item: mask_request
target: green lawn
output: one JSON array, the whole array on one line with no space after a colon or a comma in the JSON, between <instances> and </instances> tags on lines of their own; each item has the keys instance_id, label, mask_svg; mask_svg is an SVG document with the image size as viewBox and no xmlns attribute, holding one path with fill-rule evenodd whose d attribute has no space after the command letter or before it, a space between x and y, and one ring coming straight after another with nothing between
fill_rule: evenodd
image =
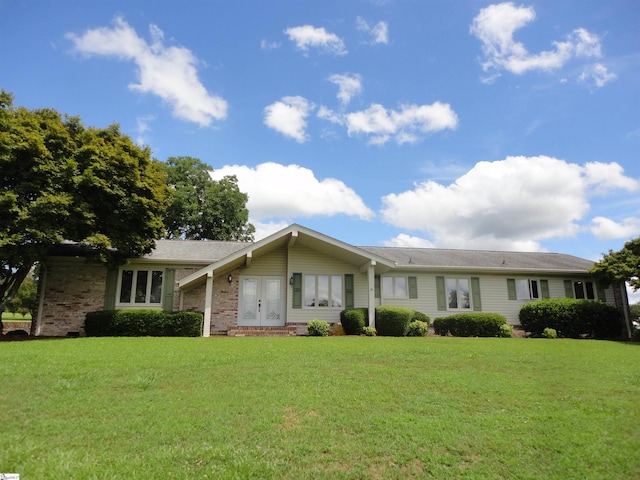
<instances>
[{"instance_id":1,"label":"green lawn","mask_svg":"<svg viewBox=\"0 0 640 480\"><path fill-rule=\"evenodd\" d=\"M21 479L261 479L393 479L397 478L488 479L637 479L640 471L640 344L573 340L421 338L303 337L296 338L126 339L95 338L0 342L0 472L21 473Z\"/></svg>"},{"instance_id":2,"label":"green lawn","mask_svg":"<svg viewBox=\"0 0 640 480\"><path fill-rule=\"evenodd\" d=\"M19 313L14 313L8 312L4 311L6 312L2 312L1 317L2 321L20 321L31 322L32 318L31 314L26 314L26 315Z\"/></svg>"}]
</instances>

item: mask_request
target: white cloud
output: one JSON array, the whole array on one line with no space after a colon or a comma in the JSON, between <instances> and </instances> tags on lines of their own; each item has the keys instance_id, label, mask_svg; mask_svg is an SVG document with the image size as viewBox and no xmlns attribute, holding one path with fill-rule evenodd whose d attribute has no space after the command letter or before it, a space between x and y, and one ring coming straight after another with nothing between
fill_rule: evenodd
<instances>
[{"instance_id":1,"label":"white cloud","mask_svg":"<svg viewBox=\"0 0 640 480\"><path fill-rule=\"evenodd\" d=\"M582 82L590 86L599 88L616 79L618 75L608 72L607 67L599 63L586 66L578 78L580 82Z\"/></svg>"},{"instance_id":2,"label":"white cloud","mask_svg":"<svg viewBox=\"0 0 640 480\"><path fill-rule=\"evenodd\" d=\"M210 125L212 121L227 118L227 102L221 97L209 94L198 78L197 67L198 61L191 51L183 47L166 47L163 42L163 32L155 25L150 25L151 45L138 36L135 30L120 17L115 17L113 28L104 27L88 30L81 35L69 33L65 36L73 42L75 51L90 56L94 55L113 56L121 60L132 61L138 66L137 74L139 83L128 85L131 90L157 95L172 106L175 117L204 126Z\"/></svg>"},{"instance_id":3,"label":"white cloud","mask_svg":"<svg viewBox=\"0 0 640 480\"><path fill-rule=\"evenodd\" d=\"M631 217L623 219L623 221L619 223L604 217L595 217L592 221L590 229L594 236L600 240L629 239L637 237L640 235L640 218L636 217Z\"/></svg>"},{"instance_id":4,"label":"white cloud","mask_svg":"<svg viewBox=\"0 0 640 480\"><path fill-rule=\"evenodd\" d=\"M400 234L395 237L389 240L384 241L382 245L389 247L399 247L422 248L430 248L434 247L433 243L426 239L420 237L407 235L408 234Z\"/></svg>"},{"instance_id":5,"label":"white cloud","mask_svg":"<svg viewBox=\"0 0 640 480\"><path fill-rule=\"evenodd\" d=\"M291 219L297 217L330 216L341 214L367 220L372 219L375 215L355 192L341 181L334 178L317 179L312 170L296 165L285 165L269 162L254 167L235 165L225 166L213 172L212 177L217 180L227 175L237 175L239 189L249 195L247 206L252 223L272 219Z\"/></svg>"},{"instance_id":6,"label":"white cloud","mask_svg":"<svg viewBox=\"0 0 640 480\"><path fill-rule=\"evenodd\" d=\"M291 222L284 221L268 222L250 221L255 228L255 232L254 237L256 241L258 241L289 226Z\"/></svg>"},{"instance_id":7,"label":"white cloud","mask_svg":"<svg viewBox=\"0 0 640 480\"><path fill-rule=\"evenodd\" d=\"M592 189L595 194L604 195L613 190L619 190L634 191L640 189L640 183L638 180L625 176L622 166L616 163L590 162L584 165L584 170L586 185Z\"/></svg>"},{"instance_id":8,"label":"white cloud","mask_svg":"<svg viewBox=\"0 0 640 480\"><path fill-rule=\"evenodd\" d=\"M287 29L283 32L288 35L289 39L295 43L297 48L307 54L309 47L313 47L318 48L321 52L334 54L340 56L345 55L348 53L345 47L343 40L335 34L328 32L323 28L318 28L311 25L302 25L304 26L292 27Z\"/></svg>"},{"instance_id":9,"label":"white cloud","mask_svg":"<svg viewBox=\"0 0 640 480\"><path fill-rule=\"evenodd\" d=\"M362 90L362 82L360 74L334 74L329 77L329 81L337 85L338 87L338 92L337 97L343 105L347 105L355 95L358 95Z\"/></svg>"},{"instance_id":10,"label":"white cloud","mask_svg":"<svg viewBox=\"0 0 640 480\"><path fill-rule=\"evenodd\" d=\"M494 162L479 162L467 173L448 186L430 180L416 184L413 189L397 194L390 194L382 198L383 206L381 214L384 221L397 227L421 231L430 236L435 244L442 247L503 249L510 250L540 250L539 240L549 238L570 238L582 228L579 223L589 210L589 195L598 190L614 188L637 189L637 182L624 176L616 163L609 164L610 173L600 178L595 174L608 164L588 164L583 166L547 156L529 157L517 156Z\"/></svg>"},{"instance_id":11,"label":"white cloud","mask_svg":"<svg viewBox=\"0 0 640 480\"><path fill-rule=\"evenodd\" d=\"M388 110L380 104L373 104L366 110L346 114L344 119L349 135L356 135L363 134L369 136L369 143L376 145L381 145L393 138L398 143L413 143L419 140L420 136L426 134L447 129L456 129L458 124L458 117L449 104L436 102L430 105L401 105L400 111Z\"/></svg>"},{"instance_id":12,"label":"white cloud","mask_svg":"<svg viewBox=\"0 0 640 480\"><path fill-rule=\"evenodd\" d=\"M489 82L494 80L502 69L515 74L522 74L531 70L539 70L548 71L558 69L565 65L570 59L577 57L601 57L601 46L600 37L582 28L578 28L568 35L564 41L552 41L554 49L536 54L529 53L523 44L514 40L515 32L534 20L536 15L533 7L517 6L510 2L491 5L480 10L479 14L474 18L469 31L481 41L485 60L482 64L483 70L487 72L493 72L485 81Z\"/></svg>"},{"instance_id":13,"label":"white cloud","mask_svg":"<svg viewBox=\"0 0 640 480\"><path fill-rule=\"evenodd\" d=\"M281 46L279 42L270 42L264 39L262 39L260 43L260 46L262 50L264 50L268 51L277 49Z\"/></svg>"},{"instance_id":14,"label":"white cloud","mask_svg":"<svg viewBox=\"0 0 640 480\"><path fill-rule=\"evenodd\" d=\"M356 22L356 28L360 31L364 32L371 36L370 44L388 44L389 39L388 36L388 22L380 21L373 26L370 26L366 20L361 17L357 17Z\"/></svg>"},{"instance_id":15,"label":"white cloud","mask_svg":"<svg viewBox=\"0 0 640 480\"><path fill-rule=\"evenodd\" d=\"M264 112L265 116L264 120L264 124L288 137L295 139L297 142L302 143L308 139L305 131L307 124L306 119L315 106L304 98L300 96L287 96L265 107Z\"/></svg>"},{"instance_id":16,"label":"white cloud","mask_svg":"<svg viewBox=\"0 0 640 480\"><path fill-rule=\"evenodd\" d=\"M147 143L145 133L151 130L149 123L154 120L155 120L155 116L151 115L145 115L139 117L136 119L138 135L136 139L136 143L141 146L146 145Z\"/></svg>"}]
</instances>

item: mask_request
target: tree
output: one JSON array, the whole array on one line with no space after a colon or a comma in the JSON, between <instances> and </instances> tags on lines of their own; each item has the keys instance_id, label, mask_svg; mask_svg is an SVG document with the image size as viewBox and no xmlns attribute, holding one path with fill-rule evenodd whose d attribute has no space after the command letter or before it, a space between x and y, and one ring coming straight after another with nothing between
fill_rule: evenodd
<instances>
[{"instance_id":1,"label":"tree","mask_svg":"<svg viewBox=\"0 0 640 480\"><path fill-rule=\"evenodd\" d=\"M248 196L240 191L235 176L227 176L218 181L212 179L210 173L212 169L198 159L190 157L169 157L165 165L168 184L171 192L165 217L165 238L180 238L202 240L252 241L255 228L248 221L248 211L246 207Z\"/></svg>"},{"instance_id":2,"label":"tree","mask_svg":"<svg viewBox=\"0 0 640 480\"><path fill-rule=\"evenodd\" d=\"M640 237L626 243L622 249L616 252L610 250L609 253L604 255L602 260L597 263L590 271L598 280L602 284L607 285L616 282L621 282L625 281L637 291L640 287Z\"/></svg>"},{"instance_id":3,"label":"tree","mask_svg":"<svg viewBox=\"0 0 640 480\"><path fill-rule=\"evenodd\" d=\"M0 216L0 313L18 289L35 263L44 259L51 248L63 241L73 241L91 247L100 261L116 264L125 258L149 253L155 246L154 239L161 237L167 188L162 163L151 160L149 150L137 146L114 125L101 129L84 127L78 117L64 116L51 109L29 110L23 107L13 108L13 95L1 90L0 95Z\"/></svg>"}]
</instances>

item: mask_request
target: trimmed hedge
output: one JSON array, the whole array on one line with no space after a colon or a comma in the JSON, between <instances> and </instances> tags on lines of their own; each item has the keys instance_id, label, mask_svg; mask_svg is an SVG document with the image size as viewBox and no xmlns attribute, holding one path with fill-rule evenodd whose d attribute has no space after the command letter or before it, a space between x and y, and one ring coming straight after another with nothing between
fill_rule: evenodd
<instances>
[{"instance_id":1,"label":"trimmed hedge","mask_svg":"<svg viewBox=\"0 0 640 480\"><path fill-rule=\"evenodd\" d=\"M463 337L497 337L506 336L502 326L506 324L506 318L500 314L492 313L478 312L476 313L462 313L435 319L433 323L435 333L442 336L446 336L449 332L452 336Z\"/></svg>"},{"instance_id":2,"label":"trimmed hedge","mask_svg":"<svg viewBox=\"0 0 640 480\"><path fill-rule=\"evenodd\" d=\"M172 336L195 337L202 335L204 317L202 313L189 311L175 312L166 312L154 309L131 309L127 310L114 310L90 312L85 317L85 331L88 336Z\"/></svg>"},{"instance_id":3,"label":"trimmed hedge","mask_svg":"<svg viewBox=\"0 0 640 480\"><path fill-rule=\"evenodd\" d=\"M415 311L412 309L404 307L390 306L380 306L376 308L376 327L378 336L392 336L401 337L406 335L407 333Z\"/></svg>"},{"instance_id":4,"label":"trimmed hedge","mask_svg":"<svg viewBox=\"0 0 640 480\"><path fill-rule=\"evenodd\" d=\"M534 336L541 336L545 328L550 328L556 330L559 336L571 338L618 338L622 332L622 316L615 306L600 301L590 300L580 300L565 298L556 298L527 303L521 307L519 314L520 323L525 331L529 332Z\"/></svg>"},{"instance_id":5,"label":"trimmed hedge","mask_svg":"<svg viewBox=\"0 0 640 480\"><path fill-rule=\"evenodd\" d=\"M425 322L418 320L414 320L410 322L406 335L409 336L422 337L427 336L429 324Z\"/></svg>"},{"instance_id":6,"label":"trimmed hedge","mask_svg":"<svg viewBox=\"0 0 640 480\"><path fill-rule=\"evenodd\" d=\"M427 324L427 328L429 326L430 322L430 317L427 315L419 311L414 311L414 312L411 319L412 322L417 321L419 321Z\"/></svg>"},{"instance_id":7,"label":"trimmed hedge","mask_svg":"<svg viewBox=\"0 0 640 480\"><path fill-rule=\"evenodd\" d=\"M315 319L308 322L307 327L309 336L319 336L323 337L329 335L330 327L328 322L321 320Z\"/></svg>"},{"instance_id":8,"label":"trimmed hedge","mask_svg":"<svg viewBox=\"0 0 640 480\"><path fill-rule=\"evenodd\" d=\"M340 319L345 335L361 335L365 326L368 326L368 308L350 308L352 309L347 309L340 312Z\"/></svg>"}]
</instances>

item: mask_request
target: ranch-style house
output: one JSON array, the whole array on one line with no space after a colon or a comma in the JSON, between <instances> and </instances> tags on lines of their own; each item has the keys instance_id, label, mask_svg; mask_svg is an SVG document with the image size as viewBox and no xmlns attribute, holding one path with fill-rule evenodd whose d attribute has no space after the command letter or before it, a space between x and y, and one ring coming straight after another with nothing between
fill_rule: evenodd
<instances>
[{"instance_id":1,"label":"ranch-style house","mask_svg":"<svg viewBox=\"0 0 640 480\"><path fill-rule=\"evenodd\" d=\"M509 324L517 325L520 307L526 302L558 297L600 300L615 305L624 311L628 326L628 300L624 283L601 289L588 272L595 262L565 254L532 252L486 251L397 247L357 247L299 225L294 224L262 240L250 243L210 241L158 240L154 252L141 258L133 258L118 268L109 269L102 264L91 261L85 250L74 244L63 244L56 247L42 265L38 309L31 332L43 336L83 336L86 312L108 309L155 308L171 311L193 310L205 313L203 335L248 335L267 332L293 335L306 333L306 324L314 318L334 324L340 321L339 312L349 307L368 307L370 325L374 324L374 308L380 305L406 306L425 313L432 319L458 312L486 311L504 315Z\"/></svg>"}]
</instances>

